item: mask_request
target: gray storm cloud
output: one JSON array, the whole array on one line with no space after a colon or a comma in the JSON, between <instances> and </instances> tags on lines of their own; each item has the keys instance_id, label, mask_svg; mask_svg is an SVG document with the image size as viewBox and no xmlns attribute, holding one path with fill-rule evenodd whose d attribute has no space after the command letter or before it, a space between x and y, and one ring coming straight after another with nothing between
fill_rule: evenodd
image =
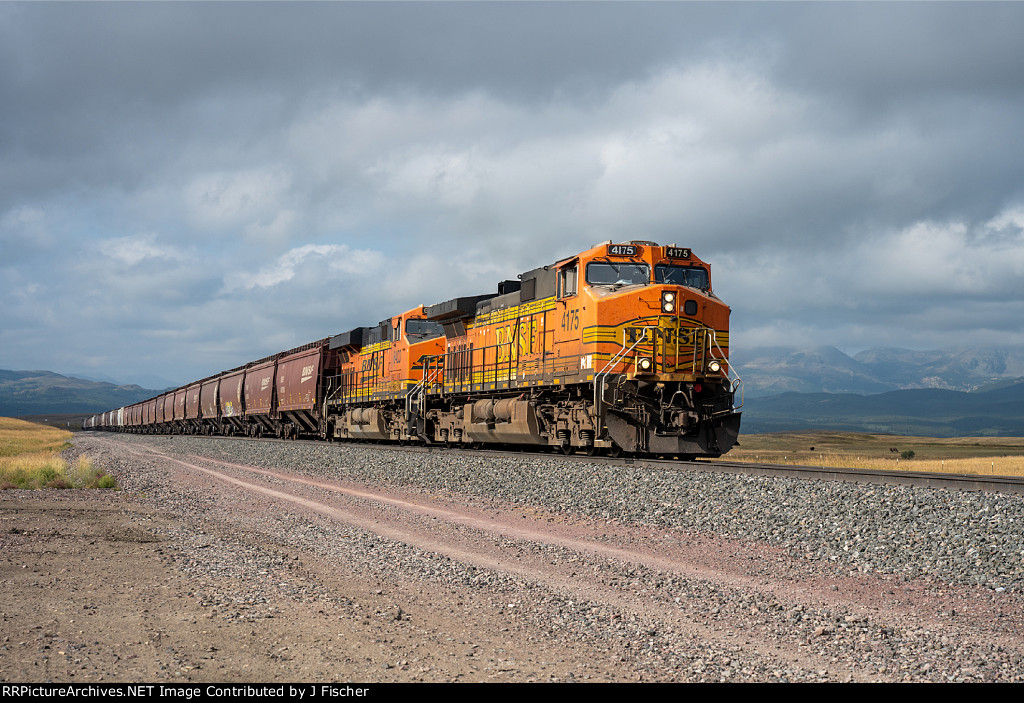
<instances>
[{"instance_id":1,"label":"gray storm cloud","mask_svg":"<svg viewBox=\"0 0 1024 703\"><path fill-rule=\"evenodd\" d=\"M736 344L944 347L955 334L984 343L1024 343L1018 324L1024 303L1018 282L1024 270L1024 162L1018 129L1024 122L1024 6L1017 4L558 3L60 4L8 3L0 5L0 288L7 304L0 312L0 367L159 374L180 382L425 303L492 290L496 282L603 240L649 239L691 247L713 265L716 290L732 307Z\"/></svg>"}]
</instances>

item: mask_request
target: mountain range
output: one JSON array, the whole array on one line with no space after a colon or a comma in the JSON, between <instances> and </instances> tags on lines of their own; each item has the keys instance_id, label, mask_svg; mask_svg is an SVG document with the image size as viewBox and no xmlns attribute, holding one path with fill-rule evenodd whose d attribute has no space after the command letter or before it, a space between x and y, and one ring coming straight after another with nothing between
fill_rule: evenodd
<instances>
[{"instance_id":1,"label":"mountain range","mask_svg":"<svg viewBox=\"0 0 1024 703\"><path fill-rule=\"evenodd\" d=\"M964 347L940 350L920 351L890 348L878 348L861 351L852 357L833 347L818 347L803 349L771 347L745 349L738 348L730 355L735 370L743 380L747 397L774 395L787 392L869 394L908 389L939 389L961 391L976 391L996 383L1024 377L1024 347Z\"/></svg>"},{"instance_id":2,"label":"mountain range","mask_svg":"<svg viewBox=\"0 0 1024 703\"><path fill-rule=\"evenodd\" d=\"M161 392L134 385L117 385L112 383L92 381L58 374L48 371L18 371L0 370L0 416L17 417L36 415L84 413L97 413L148 399Z\"/></svg>"},{"instance_id":3,"label":"mountain range","mask_svg":"<svg viewBox=\"0 0 1024 703\"><path fill-rule=\"evenodd\" d=\"M936 437L997 436L1024 436L1024 379L981 390L970 392L935 389L912 389L865 395L842 393L786 393L777 395L748 397L743 407L742 431L751 434L801 430L825 430Z\"/></svg>"},{"instance_id":4,"label":"mountain range","mask_svg":"<svg viewBox=\"0 0 1024 703\"><path fill-rule=\"evenodd\" d=\"M867 349L851 357L832 346L803 349L768 347L737 351L732 356L735 370L743 380L743 431L749 433L818 429L942 437L965 436L1024 436L1024 347L968 347L923 351L889 348Z\"/></svg>"}]
</instances>

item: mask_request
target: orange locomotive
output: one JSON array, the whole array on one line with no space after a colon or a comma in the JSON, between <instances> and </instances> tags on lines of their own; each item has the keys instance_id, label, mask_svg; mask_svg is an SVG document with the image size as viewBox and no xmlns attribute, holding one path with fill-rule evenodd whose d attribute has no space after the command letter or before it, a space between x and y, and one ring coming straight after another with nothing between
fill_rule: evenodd
<instances>
[{"instance_id":1,"label":"orange locomotive","mask_svg":"<svg viewBox=\"0 0 1024 703\"><path fill-rule=\"evenodd\" d=\"M741 418L733 403L739 381L730 379L728 361L728 307L712 293L709 267L688 249L637 241L624 244L606 243L500 284L498 294L456 299L432 306L421 306L369 328L360 328L331 339L330 347L341 353L341 373L328 380L324 408L328 437L473 445L494 444L549 445L570 452L632 452L694 456L720 456L735 444Z\"/></svg>"},{"instance_id":2,"label":"orange locomotive","mask_svg":"<svg viewBox=\"0 0 1024 703\"><path fill-rule=\"evenodd\" d=\"M542 445L568 452L628 452L691 456L719 456L734 446L741 416L733 402L740 381L731 379L728 361L728 307L712 292L709 267L686 248L636 241L622 244L606 243L499 284L497 294L461 298L409 310L370 328L362 327L227 371L135 405L88 419L84 427L150 433L250 434L480 446L491 444Z\"/></svg>"}]
</instances>

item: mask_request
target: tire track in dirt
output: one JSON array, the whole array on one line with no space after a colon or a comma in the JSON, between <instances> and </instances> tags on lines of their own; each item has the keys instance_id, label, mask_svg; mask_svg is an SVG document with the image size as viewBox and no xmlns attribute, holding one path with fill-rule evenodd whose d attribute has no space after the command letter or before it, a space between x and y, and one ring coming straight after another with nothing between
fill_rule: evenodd
<instances>
[{"instance_id":1,"label":"tire track in dirt","mask_svg":"<svg viewBox=\"0 0 1024 703\"><path fill-rule=\"evenodd\" d=\"M539 544L593 557L646 566L690 578L713 580L729 588L752 587L754 579L709 572L681 561L656 556L640 550L609 546L581 538L572 538L547 530L518 527L508 521L482 517L468 509L464 512L428 506L363 488L357 489L289 473L191 455L188 462L156 451L152 453L187 470L197 471L223 483L291 504L377 535L477 567L511 574L574 598L594 602L649 622L653 620L687 638L694 647L712 643L719 649L735 648L735 633L718 625L710 628L647 593L640 596L623 586L602 584L592 573L580 573L580 564L551 558L550 552L510 552L515 548L495 540L505 539ZM831 679L840 677L832 663L789 643L760 639L749 629L743 633L745 652L781 667L796 667L816 671L829 671ZM246 481L219 470L197 465L197 461L210 463L234 470L364 502L364 506L341 507L276 488ZM396 513L390 516L367 505L386 505ZM447 526L467 527L470 533L451 534Z\"/></svg>"}]
</instances>

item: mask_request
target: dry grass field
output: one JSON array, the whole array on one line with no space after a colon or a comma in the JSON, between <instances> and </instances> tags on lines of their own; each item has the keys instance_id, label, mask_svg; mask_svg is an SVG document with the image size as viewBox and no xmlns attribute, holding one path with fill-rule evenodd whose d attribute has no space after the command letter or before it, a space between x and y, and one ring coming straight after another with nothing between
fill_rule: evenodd
<instances>
[{"instance_id":1,"label":"dry grass field","mask_svg":"<svg viewBox=\"0 0 1024 703\"><path fill-rule=\"evenodd\" d=\"M49 488L116 488L116 481L102 470L97 468L85 457L81 457L71 466L59 456L60 452L70 446L71 432L10 418L0 418L0 490L16 488L26 489Z\"/></svg>"},{"instance_id":2,"label":"dry grass field","mask_svg":"<svg viewBox=\"0 0 1024 703\"><path fill-rule=\"evenodd\" d=\"M950 439L820 431L816 432L792 432L741 436L739 445L726 455L726 460L816 466L1014 476L1024 476L1024 438L988 437ZM0 418L0 489L23 488L115 487L114 479L83 458L70 467L58 454L70 445L71 432L9 418Z\"/></svg>"},{"instance_id":3,"label":"dry grass field","mask_svg":"<svg viewBox=\"0 0 1024 703\"><path fill-rule=\"evenodd\" d=\"M739 445L725 456L727 460L834 467L1011 476L1024 476L1024 438L998 437L933 438L834 432L791 432L760 435L741 435Z\"/></svg>"}]
</instances>

